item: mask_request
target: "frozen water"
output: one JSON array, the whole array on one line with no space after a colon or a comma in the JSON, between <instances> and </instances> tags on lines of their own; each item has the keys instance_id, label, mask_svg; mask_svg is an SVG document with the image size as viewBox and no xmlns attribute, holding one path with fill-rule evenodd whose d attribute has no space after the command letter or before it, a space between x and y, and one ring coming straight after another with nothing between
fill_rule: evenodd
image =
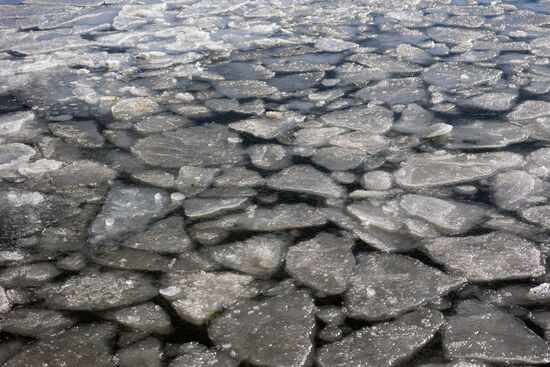
<instances>
[{"instance_id":1,"label":"frozen water","mask_svg":"<svg viewBox=\"0 0 550 367\"><path fill-rule=\"evenodd\" d=\"M34 287L39 286L51 280L60 274L59 269L54 265L48 262L42 262L17 266L10 269L0 271L0 285L7 288L18 287Z\"/></svg>"},{"instance_id":2,"label":"frozen water","mask_svg":"<svg viewBox=\"0 0 550 367\"><path fill-rule=\"evenodd\" d=\"M103 207L102 211L94 221L90 229L90 242L93 244L102 244L112 242L116 242L131 234L142 231L153 221L162 217L177 207L177 205L165 191L149 188L130 187L122 184L116 184L111 190Z\"/></svg>"},{"instance_id":3,"label":"frozen water","mask_svg":"<svg viewBox=\"0 0 550 367\"><path fill-rule=\"evenodd\" d=\"M505 279L527 278L544 274L545 269L542 263L542 255L540 250L534 243L519 237L509 234L497 232L492 232L485 235L465 237L441 237L427 242L424 246L428 255L436 261L445 265L448 269L473 281L491 281Z\"/></svg>"},{"instance_id":4,"label":"frozen water","mask_svg":"<svg viewBox=\"0 0 550 367\"><path fill-rule=\"evenodd\" d=\"M331 112L322 116L321 119L328 124L339 127L347 128L373 134L379 134L384 133L390 129L393 121L393 115L391 111L381 106L373 105L369 105L366 107L353 107L348 109Z\"/></svg>"},{"instance_id":5,"label":"frozen water","mask_svg":"<svg viewBox=\"0 0 550 367\"><path fill-rule=\"evenodd\" d=\"M448 323L444 326L443 341L447 354L452 358L473 358L489 362L516 363L525 363L532 364L547 363L550 359L550 344L530 330L518 319L491 306L481 306L472 301L466 301L458 311L457 315L449 317Z\"/></svg>"},{"instance_id":6,"label":"frozen water","mask_svg":"<svg viewBox=\"0 0 550 367\"><path fill-rule=\"evenodd\" d=\"M324 225L327 221L324 215L317 209L302 203L300 204L281 204L271 209L267 208L253 206L248 208L246 212L229 215L213 221L199 223L197 226L203 228L217 228L243 230L258 231L276 231L289 229L311 227Z\"/></svg>"},{"instance_id":7,"label":"frozen water","mask_svg":"<svg viewBox=\"0 0 550 367\"><path fill-rule=\"evenodd\" d=\"M238 359L258 365L278 367L299 367L306 366L311 363L313 348L312 342L315 324L314 319L314 305L311 296L304 291L300 291L268 298L262 301L250 301L239 304L220 317L214 319L208 329L209 335L217 346L227 351Z\"/></svg>"},{"instance_id":8,"label":"frozen water","mask_svg":"<svg viewBox=\"0 0 550 367\"><path fill-rule=\"evenodd\" d=\"M148 333L159 334L170 334L173 330L173 328L169 316L159 305L150 302L143 304L106 312L101 315L104 319L117 322L127 327Z\"/></svg>"},{"instance_id":9,"label":"frozen water","mask_svg":"<svg viewBox=\"0 0 550 367\"><path fill-rule=\"evenodd\" d=\"M323 173L310 166L302 165L297 165L288 168L270 177L266 183L268 187L278 190L285 191L294 191L317 195L329 198L339 198L345 195L344 189Z\"/></svg>"},{"instance_id":10,"label":"frozen water","mask_svg":"<svg viewBox=\"0 0 550 367\"><path fill-rule=\"evenodd\" d=\"M281 121L276 119L272 120L267 118L263 119L252 118L232 123L229 125L231 129L249 134L262 139L271 139L286 131L293 129L296 125L294 122L285 120Z\"/></svg>"},{"instance_id":11,"label":"frozen water","mask_svg":"<svg viewBox=\"0 0 550 367\"><path fill-rule=\"evenodd\" d=\"M360 90L356 93L356 96L367 101L380 101L390 105L401 104L407 104L419 101L425 100L427 96L421 79L417 77L410 77L412 78L393 79L389 79L382 81L371 87L367 87Z\"/></svg>"},{"instance_id":12,"label":"frozen water","mask_svg":"<svg viewBox=\"0 0 550 367\"><path fill-rule=\"evenodd\" d=\"M343 293L347 288L349 280L355 261L351 251L354 244L351 240L337 237L328 233L321 233L311 240L298 243L290 248L287 253L285 267L286 271L300 282L320 292L332 295Z\"/></svg>"},{"instance_id":13,"label":"frozen water","mask_svg":"<svg viewBox=\"0 0 550 367\"><path fill-rule=\"evenodd\" d=\"M137 364L142 364L153 367L158 367L162 366L162 347L161 342L157 339L150 337L135 343L127 347L120 349L117 354L119 366L122 367L131 367Z\"/></svg>"},{"instance_id":14,"label":"frozen water","mask_svg":"<svg viewBox=\"0 0 550 367\"><path fill-rule=\"evenodd\" d=\"M502 76L502 71L496 69L480 67L463 63L447 62L449 63L437 63L429 67L423 71L423 78L425 82L432 85L439 86L447 90L457 88L471 87L482 84L489 83L494 83Z\"/></svg>"},{"instance_id":15,"label":"frozen water","mask_svg":"<svg viewBox=\"0 0 550 367\"><path fill-rule=\"evenodd\" d=\"M182 274L174 273L168 274L163 287L158 291L162 296L169 300L174 308L183 319L193 324L199 325L208 320L224 308L240 300L252 297L258 292L253 283L254 278L251 276L228 272L211 272L197 271Z\"/></svg>"},{"instance_id":16,"label":"frozen water","mask_svg":"<svg viewBox=\"0 0 550 367\"><path fill-rule=\"evenodd\" d=\"M350 334L341 341L330 344L320 349L315 359L320 367L329 367L396 366L410 358L418 350L431 340L444 322L443 316L437 311L423 309L408 314L392 321L361 329Z\"/></svg>"},{"instance_id":17,"label":"frozen water","mask_svg":"<svg viewBox=\"0 0 550 367\"><path fill-rule=\"evenodd\" d=\"M354 169L362 165L366 159L366 155L364 151L359 149L336 147L326 147L318 150L313 154L311 160L315 163L331 171L350 170Z\"/></svg>"},{"instance_id":18,"label":"frozen water","mask_svg":"<svg viewBox=\"0 0 550 367\"><path fill-rule=\"evenodd\" d=\"M413 156L402 164L401 168L394 173L394 177L398 185L410 189L448 185L470 182L489 177L499 171L518 167L523 164L523 157L518 154L507 152L468 154L442 154L438 155L420 154Z\"/></svg>"},{"instance_id":19,"label":"frozen water","mask_svg":"<svg viewBox=\"0 0 550 367\"><path fill-rule=\"evenodd\" d=\"M65 122L51 123L47 126L55 136L65 138L65 140L72 144L86 148L100 148L104 143L105 139L97 130L97 124L93 121L80 121L78 122Z\"/></svg>"},{"instance_id":20,"label":"frozen water","mask_svg":"<svg viewBox=\"0 0 550 367\"><path fill-rule=\"evenodd\" d=\"M428 266L415 259L395 254L363 254L357 257L357 264L350 280L350 287L345 296L345 304L350 317L368 320L384 320L392 318L409 310L425 305L429 301L445 294L465 283L465 278L448 275L434 268Z\"/></svg>"},{"instance_id":21,"label":"frozen water","mask_svg":"<svg viewBox=\"0 0 550 367\"><path fill-rule=\"evenodd\" d=\"M414 217L420 218L433 225L443 232L450 234L457 234L467 232L475 226L482 222L486 214L486 209L480 206L441 199L420 195L409 194L402 197L400 203L401 207L409 214Z\"/></svg>"},{"instance_id":22,"label":"frozen water","mask_svg":"<svg viewBox=\"0 0 550 367\"><path fill-rule=\"evenodd\" d=\"M550 214L550 8L547 0L370 0L366 1L230 0L0 0L0 365L11 367L184 367L494 367L550 364L550 277L548 273Z\"/></svg>"},{"instance_id":23,"label":"frozen water","mask_svg":"<svg viewBox=\"0 0 550 367\"><path fill-rule=\"evenodd\" d=\"M210 349L205 346L195 342L183 344L178 348L178 356L170 362L169 367L205 367L209 366L214 367L237 367L239 363L237 360L224 353L212 348Z\"/></svg>"},{"instance_id":24,"label":"frozen water","mask_svg":"<svg viewBox=\"0 0 550 367\"><path fill-rule=\"evenodd\" d=\"M457 125L453 127L446 142L447 149L484 149L501 148L511 144L518 143L527 140L529 136L529 132L522 127L513 124L509 124L502 122L494 122L481 120L470 123Z\"/></svg>"},{"instance_id":25,"label":"frozen water","mask_svg":"<svg viewBox=\"0 0 550 367\"><path fill-rule=\"evenodd\" d=\"M184 252L193 247L191 240L187 234L184 227L183 218L176 216L172 216L155 223L145 231L134 235L122 242L122 246L149 251L165 253L177 253Z\"/></svg>"},{"instance_id":26,"label":"frozen water","mask_svg":"<svg viewBox=\"0 0 550 367\"><path fill-rule=\"evenodd\" d=\"M215 124L211 124L168 132L158 135L154 135L138 140L132 147L132 152L139 158L151 165L169 168L174 168L186 165L206 166L218 164L236 164L242 161L243 153L238 142L232 140L237 136L231 133L226 127Z\"/></svg>"},{"instance_id":27,"label":"frozen water","mask_svg":"<svg viewBox=\"0 0 550 367\"><path fill-rule=\"evenodd\" d=\"M110 344L116 333L116 329L115 325L99 323L100 324L88 324L76 326L76 327L58 334L53 334L45 338L26 345L5 363L6 366L15 367L38 367L46 365L61 365L65 364L80 365L86 365L102 367L112 367L116 366L114 358L110 354Z\"/></svg>"},{"instance_id":28,"label":"frozen water","mask_svg":"<svg viewBox=\"0 0 550 367\"><path fill-rule=\"evenodd\" d=\"M250 147L247 151L250 161L254 167L263 170L279 170L289 166L292 162L289 152L286 147L276 144L258 144Z\"/></svg>"},{"instance_id":29,"label":"frozen water","mask_svg":"<svg viewBox=\"0 0 550 367\"><path fill-rule=\"evenodd\" d=\"M225 267L246 273L261 278L268 278L274 274L279 269L283 262L288 244L286 240L270 235L263 236L255 236L243 241L217 246L207 249L207 252L214 261Z\"/></svg>"},{"instance_id":30,"label":"frozen water","mask_svg":"<svg viewBox=\"0 0 550 367\"><path fill-rule=\"evenodd\" d=\"M42 336L61 331L71 327L76 323L76 318L69 317L58 311L44 309L24 308L19 308L10 311L4 315L4 319L0 323L0 330L17 335L38 338Z\"/></svg>"},{"instance_id":31,"label":"frozen water","mask_svg":"<svg viewBox=\"0 0 550 367\"><path fill-rule=\"evenodd\" d=\"M128 248L117 248L115 249L103 249L98 251L93 257L94 262L100 265L111 268L126 270L135 270L155 272L160 272L169 270L172 263L172 259L168 257L144 251Z\"/></svg>"},{"instance_id":32,"label":"frozen water","mask_svg":"<svg viewBox=\"0 0 550 367\"><path fill-rule=\"evenodd\" d=\"M53 309L68 310L101 310L118 307L145 301L155 296L157 291L152 282L149 278L141 274L121 271L107 271L105 272L92 272L77 276L74 276L62 281L49 284L40 289L38 293L44 299L47 306Z\"/></svg>"}]
</instances>

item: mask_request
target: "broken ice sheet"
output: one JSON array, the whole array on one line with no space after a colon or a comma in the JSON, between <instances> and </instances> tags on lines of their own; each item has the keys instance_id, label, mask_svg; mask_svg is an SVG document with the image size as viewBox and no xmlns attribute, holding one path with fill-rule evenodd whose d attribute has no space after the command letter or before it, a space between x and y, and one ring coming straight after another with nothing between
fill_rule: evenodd
<instances>
[{"instance_id":1,"label":"broken ice sheet","mask_svg":"<svg viewBox=\"0 0 550 367\"><path fill-rule=\"evenodd\" d=\"M357 238L369 245L380 251L386 252L407 251L415 248L417 244L410 237L394 232L389 232L383 229L372 226L366 222L360 222L355 220L338 209L332 208L323 208L319 210L326 216L327 220L344 229L351 232Z\"/></svg>"},{"instance_id":2,"label":"broken ice sheet","mask_svg":"<svg viewBox=\"0 0 550 367\"><path fill-rule=\"evenodd\" d=\"M7 0L0 7L0 312L4 315L0 365L40 367L44 365L234 367L241 364L270 367L352 366L485 367L503 364L547 364L546 345L529 330L549 335L545 317L549 279L544 261L548 252L550 155L546 143L550 142L548 1L358 1L150 0L140 3L117 0ZM473 297L486 307L477 320L461 301Z\"/></svg>"},{"instance_id":3,"label":"broken ice sheet","mask_svg":"<svg viewBox=\"0 0 550 367\"><path fill-rule=\"evenodd\" d=\"M289 166L292 162L290 153L288 149L281 145L275 144L258 144L249 147L247 151L251 162L256 168L264 170L278 170Z\"/></svg>"},{"instance_id":4,"label":"broken ice sheet","mask_svg":"<svg viewBox=\"0 0 550 367\"><path fill-rule=\"evenodd\" d=\"M359 149L336 147L327 147L325 148L321 148L314 153L311 159L316 164L332 171L349 170L355 169L363 164L367 157L363 150Z\"/></svg>"},{"instance_id":5,"label":"broken ice sheet","mask_svg":"<svg viewBox=\"0 0 550 367\"><path fill-rule=\"evenodd\" d=\"M21 165L29 161L36 153L34 149L27 145L19 143L14 143L10 144L5 144L0 146L0 175L5 171L16 170Z\"/></svg>"},{"instance_id":6,"label":"broken ice sheet","mask_svg":"<svg viewBox=\"0 0 550 367\"><path fill-rule=\"evenodd\" d=\"M504 172L496 175L491 182L491 188L494 202L499 207L505 210L516 210L527 205L536 203L538 200L545 201L544 191L549 188L543 181L523 171L516 170Z\"/></svg>"},{"instance_id":7,"label":"broken ice sheet","mask_svg":"<svg viewBox=\"0 0 550 367\"><path fill-rule=\"evenodd\" d=\"M128 248L118 248L114 249L99 250L92 256L92 260L98 264L106 267L125 270L132 270L158 272L164 272L169 270L173 262L173 258L145 251Z\"/></svg>"},{"instance_id":8,"label":"broken ice sheet","mask_svg":"<svg viewBox=\"0 0 550 367\"><path fill-rule=\"evenodd\" d=\"M191 198L184 201L183 206L187 217L194 219L217 216L226 212L233 211L245 207L248 201L247 197L238 197L234 198L228 197L230 198Z\"/></svg>"}]
</instances>

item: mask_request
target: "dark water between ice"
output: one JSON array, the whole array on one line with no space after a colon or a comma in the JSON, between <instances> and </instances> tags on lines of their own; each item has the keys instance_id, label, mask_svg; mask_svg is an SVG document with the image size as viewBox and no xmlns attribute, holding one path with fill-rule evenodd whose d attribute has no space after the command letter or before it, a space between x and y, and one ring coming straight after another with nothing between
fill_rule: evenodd
<instances>
[{"instance_id":1,"label":"dark water between ice","mask_svg":"<svg viewBox=\"0 0 550 367\"><path fill-rule=\"evenodd\" d=\"M550 1L427 1L160 0L0 0L0 365L12 367L105 366L233 367L240 366L291 367L443 366L464 367L550 365L550 282L547 263L550 222Z\"/></svg>"}]
</instances>

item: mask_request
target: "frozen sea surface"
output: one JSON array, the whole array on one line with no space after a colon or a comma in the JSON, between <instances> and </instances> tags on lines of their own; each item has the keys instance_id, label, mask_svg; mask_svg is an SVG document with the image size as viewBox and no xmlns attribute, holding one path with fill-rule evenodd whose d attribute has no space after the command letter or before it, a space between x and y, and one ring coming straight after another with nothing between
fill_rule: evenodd
<instances>
[{"instance_id":1,"label":"frozen sea surface","mask_svg":"<svg viewBox=\"0 0 550 367\"><path fill-rule=\"evenodd\" d=\"M546 259L550 250L550 1L471 0L0 0L0 367L489 367L550 365L550 274Z\"/></svg>"}]
</instances>

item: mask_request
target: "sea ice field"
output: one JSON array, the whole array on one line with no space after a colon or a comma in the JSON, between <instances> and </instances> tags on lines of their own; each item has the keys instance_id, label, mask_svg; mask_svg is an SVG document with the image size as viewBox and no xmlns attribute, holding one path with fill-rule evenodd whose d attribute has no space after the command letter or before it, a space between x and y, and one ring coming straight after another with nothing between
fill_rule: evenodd
<instances>
[{"instance_id":1,"label":"sea ice field","mask_svg":"<svg viewBox=\"0 0 550 367\"><path fill-rule=\"evenodd\" d=\"M0 0L0 367L505 367L550 366L550 111L550 0Z\"/></svg>"}]
</instances>

